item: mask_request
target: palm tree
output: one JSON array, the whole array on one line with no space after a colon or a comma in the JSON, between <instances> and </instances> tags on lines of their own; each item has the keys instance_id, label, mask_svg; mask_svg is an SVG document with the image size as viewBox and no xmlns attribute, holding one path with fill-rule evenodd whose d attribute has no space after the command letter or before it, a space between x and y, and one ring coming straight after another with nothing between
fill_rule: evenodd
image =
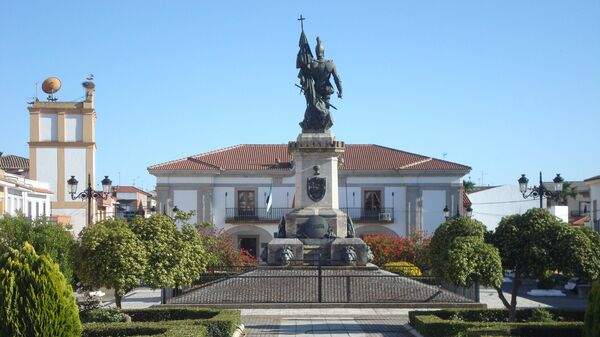
<instances>
[{"instance_id":1,"label":"palm tree","mask_svg":"<svg viewBox=\"0 0 600 337\"><path fill-rule=\"evenodd\" d=\"M475 187L475 183L470 180L463 180L463 187L465 192L468 193L474 192L473 191Z\"/></svg>"},{"instance_id":2,"label":"palm tree","mask_svg":"<svg viewBox=\"0 0 600 337\"><path fill-rule=\"evenodd\" d=\"M577 194L576 187L573 186L571 182L565 181L563 184L562 190L559 192L556 198L557 205L567 205L569 197L574 199L575 198Z\"/></svg>"}]
</instances>

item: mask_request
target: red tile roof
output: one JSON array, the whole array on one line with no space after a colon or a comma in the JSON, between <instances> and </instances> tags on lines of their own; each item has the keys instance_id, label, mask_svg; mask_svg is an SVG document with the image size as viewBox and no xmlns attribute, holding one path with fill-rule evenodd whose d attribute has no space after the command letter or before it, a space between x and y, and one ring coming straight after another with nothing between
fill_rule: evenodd
<instances>
[{"instance_id":1,"label":"red tile roof","mask_svg":"<svg viewBox=\"0 0 600 337\"><path fill-rule=\"evenodd\" d=\"M151 194L138 188L134 186L114 186L113 188L113 192L122 193L139 193L144 194L148 196L151 196Z\"/></svg>"},{"instance_id":2,"label":"red tile roof","mask_svg":"<svg viewBox=\"0 0 600 337\"><path fill-rule=\"evenodd\" d=\"M463 190L463 206L465 209L473 205L469 198L467 193Z\"/></svg>"},{"instance_id":3,"label":"red tile roof","mask_svg":"<svg viewBox=\"0 0 600 337\"><path fill-rule=\"evenodd\" d=\"M30 159L14 155L0 155L0 169L7 170L21 169L25 170L29 170L29 160Z\"/></svg>"},{"instance_id":4,"label":"red tile roof","mask_svg":"<svg viewBox=\"0 0 600 337\"><path fill-rule=\"evenodd\" d=\"M148 167L148 170L269 170L289 170L292 166L291 162L292 158L288 151L287 144L243 144L159 164ZM346 144L346 152L342 155L343 165L340 166L340 170L470 170L470 167L463 165L377 145L365 144Z\"/></svg>"}]
</instances>

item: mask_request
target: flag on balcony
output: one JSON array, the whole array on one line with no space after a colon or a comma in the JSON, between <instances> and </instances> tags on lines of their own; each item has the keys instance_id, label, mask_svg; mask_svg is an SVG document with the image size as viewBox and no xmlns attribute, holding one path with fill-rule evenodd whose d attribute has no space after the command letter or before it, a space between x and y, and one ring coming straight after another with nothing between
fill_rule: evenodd
<instances>
[{"instance_id":1,"label":"flag on balcony","mask_svg":"<svg viewBox=\"0 0 600 337\"><path fill-rule=\"evenodd\" d=\"M272 183L270 186L269 192L266 199L266 213L269 213L271 211L272 203Z\"/></svg>"}]
</instances>

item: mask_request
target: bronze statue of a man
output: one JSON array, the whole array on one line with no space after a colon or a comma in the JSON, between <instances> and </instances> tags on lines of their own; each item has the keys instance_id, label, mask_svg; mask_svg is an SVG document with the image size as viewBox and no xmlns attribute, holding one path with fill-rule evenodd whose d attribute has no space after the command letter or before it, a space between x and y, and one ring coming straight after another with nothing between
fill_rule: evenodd
<instances>
[{"instance_id":1,"label":"bronze statue of a man","mask_svg":"<svg viewBox=\"0 0 600 337\"><path fill-rule=\"evenodd\" d=\"M330 97L334 93L334 89L330 81L332 75L338 91L338 97L342 98L343 93L341 80L337 72L335 64L332 60L328 60L324 59L324 47L319 37L317 37L317 44L315 50L318 59L314 59L303 30L302 31L299 44L300 48L297 58L296 67L300 69L299 73L300 85L305 96L307 105L305 112L304 119L300 124L303 132L323 132L329 129L333 124L331 114L329 108L334 106L330 104Z\"/></svg>"}]
</instances>

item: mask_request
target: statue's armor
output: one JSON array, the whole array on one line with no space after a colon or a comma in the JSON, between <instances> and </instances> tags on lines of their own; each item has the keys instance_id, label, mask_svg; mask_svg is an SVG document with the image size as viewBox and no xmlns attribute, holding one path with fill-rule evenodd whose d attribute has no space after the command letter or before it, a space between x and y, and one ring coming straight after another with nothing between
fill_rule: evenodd
<instances>
[{"instance_id":1,"label":"statue's armor","mask_svg":"<svg viewBox=\"0 0 600 337\"><path fill-rule=\"evenodd\" d=\"M315 89L320 96L329 98L328 97L334 93L334 88L330 82L330 78L335 68L335 64L330 60L313 60L310 67L312 76L314 80Z\"/></svg>"}]
</instances>

